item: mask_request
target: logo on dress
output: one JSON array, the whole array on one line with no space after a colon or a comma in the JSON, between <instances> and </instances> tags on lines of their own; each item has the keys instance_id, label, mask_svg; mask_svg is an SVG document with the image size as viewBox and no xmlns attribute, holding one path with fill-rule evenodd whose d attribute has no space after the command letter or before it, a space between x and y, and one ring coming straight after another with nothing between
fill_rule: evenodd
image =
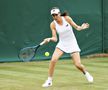
<instances>
[{"instance_id":1,"label":"logo on dress","mask_svg":"<svg viewBox=\"0 0 108 90\"><path fill-rule=\"evenodd\" d=\"M65 26L68 27L68 24Z\"/></svg>"}]
</instances>

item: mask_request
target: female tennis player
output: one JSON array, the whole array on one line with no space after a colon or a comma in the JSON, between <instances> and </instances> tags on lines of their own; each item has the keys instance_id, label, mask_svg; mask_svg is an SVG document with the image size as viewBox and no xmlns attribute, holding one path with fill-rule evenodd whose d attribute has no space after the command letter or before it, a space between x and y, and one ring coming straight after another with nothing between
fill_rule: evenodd
<instances>
[{"instance_id":1,"label":"female tennis player","mask_svg":"<svg viewBox=\"0 0 108 90\"><path fill-rule=\"evenodd\" d=\"M57 45L56 46L55 50L53 54L49 65L48 78L42 86L43 87L47 87L52 86L52 82L53 76L55 65L58 60L63 54L64 53L69 53L70 55L73 59L74 64L84 75L88 81L89 82L93 82L93 78L81 63L80 56L80 49L77 43L77 41L75 35L74 35L72 27L73 27L77 30L79 31L89 28L89 24L88 23L84 23L80 26L75 23L70 16L66 15L68 14L66 13L61 14L59 8L55 7L51 9L51 14L54 20L51 22L50 27L52 32L52 36L53 37L44 39L47 43L51 41L56 42L57 40L57 34L55 33L58 33L59 37L59 41Z\"/></svg>"}]
</instances>

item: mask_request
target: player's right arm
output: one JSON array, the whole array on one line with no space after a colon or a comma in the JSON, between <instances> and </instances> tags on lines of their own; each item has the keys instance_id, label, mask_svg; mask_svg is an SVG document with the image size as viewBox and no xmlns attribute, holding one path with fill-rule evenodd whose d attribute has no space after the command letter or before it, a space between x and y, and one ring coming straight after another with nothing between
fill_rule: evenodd
<instances>
[{"instance_id":1,"label":"player's right arm","mask_svg":"<svg viewBox=\"0 0 108 90\"><path fill-rule=\"evenodd\" d=\"M57 42L57 37L56 30L54 22L51 22L50 26L52 33L52 37L44 39L47 43L51 41L56 42Z\"/></svg>"},{"instance_id":2,"label":"player's right arm","mask_svg":"<svg viewBox=\"0 0 108 90\"><path fill-rule=\"evenodd\" d=\"M56 30L54 22L51 22L50 26L52 33L51 41L57 42L57 37Z\"/></svg>"}]
</instances>

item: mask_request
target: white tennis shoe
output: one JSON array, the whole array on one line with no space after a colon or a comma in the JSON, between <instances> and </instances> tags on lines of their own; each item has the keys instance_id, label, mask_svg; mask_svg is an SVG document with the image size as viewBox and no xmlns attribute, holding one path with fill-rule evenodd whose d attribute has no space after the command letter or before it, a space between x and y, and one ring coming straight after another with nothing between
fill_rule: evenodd
<instances>
[{"instance_id":1,"label":"white tennis shoe","mask_svg":"<svg viewBox=\"0 0 108 90\"><path fill-rule=\"evenodd\" d=\"M48 87L52 86L52 80L46 80L44 84L43 83L42 87Z\"/></svg>"},{"instance_id":2,"label":"white tennis shoe","mask_svg":"<svg viewBox=\"0 0 108 90\"><path fill-rule=\"evenodd\" d=\"M93 76L92 76L87 72L86 71L85 76L88 81L88 82L93 83Z\"/></svg>"}]
</instances>

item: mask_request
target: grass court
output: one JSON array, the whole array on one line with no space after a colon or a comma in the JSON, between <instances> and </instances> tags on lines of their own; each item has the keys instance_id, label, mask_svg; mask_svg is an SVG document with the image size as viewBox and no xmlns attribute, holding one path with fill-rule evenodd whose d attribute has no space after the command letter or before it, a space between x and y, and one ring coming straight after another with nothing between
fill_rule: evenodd
<instances>
[{"instance_id":1,"label":"grass court","mask_svg":"<svg viewBox=\"0 0 108 90\"><path fill-rule=\"evenodd\" d=\"M42 61L24 62L16 62L4 63L0 63L0 90L108 90L108 59L107 57L103 58L102 57L100 58L82 58L82 64L84 64L88 70L93 76L94 78L94 82L93 84L89 84L82 73L77 70L76 68L73 64L71 59L60 60L57 62L55 71L54 75L53 86L48 88L42 88L41 85L43 84L47 77L47 73L48 69L49 61L45 60L46 61Z\"/></svg>"}]
</instances>

